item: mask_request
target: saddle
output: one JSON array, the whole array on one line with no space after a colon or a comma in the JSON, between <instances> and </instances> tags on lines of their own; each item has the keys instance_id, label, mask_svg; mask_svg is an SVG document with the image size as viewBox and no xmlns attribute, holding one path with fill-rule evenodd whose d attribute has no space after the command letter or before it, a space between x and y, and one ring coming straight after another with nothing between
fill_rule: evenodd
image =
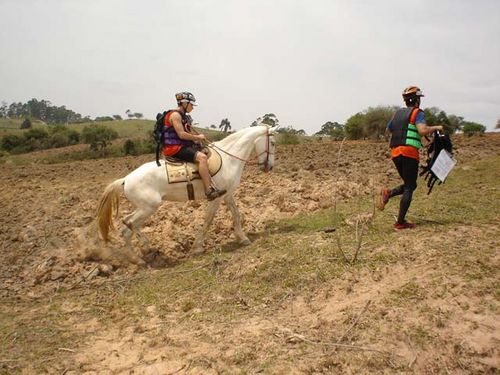
<instances>
[{"instance_id":1,"label":"saddle","mask_svg":"<svg viewBox=\"0 0 500 375\"><path fill-rule=\"evenodd\" d=\"M174 183L182 183L189 182L196 179L201 179L198 169L198 164L185 162L171 157L166 157L165 163L168 181L169 184ZM222 167L222 159L220 153L212 147L209 146L203 149L208 158L208 167L210 176L216 175Z\"/></svg>"}]
</instances>

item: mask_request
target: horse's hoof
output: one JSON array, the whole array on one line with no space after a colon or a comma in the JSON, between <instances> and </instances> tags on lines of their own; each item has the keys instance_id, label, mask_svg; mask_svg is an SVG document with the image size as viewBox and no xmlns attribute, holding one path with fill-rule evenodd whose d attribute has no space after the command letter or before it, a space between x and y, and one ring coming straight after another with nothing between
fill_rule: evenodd
<instances>
[{"instance_id":1,"label":"horse's hoof","mask_svg":"<svg viewBox=\"0 0 500 375\"><path fill-rule=\"evenodd\" d=\"M196 247L191 249L191 253L194 255L198 255L204 253L204 251L205 251L203 247Z\"/></svg>"},{"instance_id":2,"label":"horse's hoof","mask_svg":"<svg viewBox=\"0 0 500 375\"><path fill-rule=\"evenodd\" d=\"M131 262L141 268L147 267L146 266L147 264L143 259L139 258L137 259L135 259Z\"/></svg>"},{"instance_id":3,"label":"horse's hoof","mask_svg":"<svg viewBox=\"0 0 500 375\"><path fill-rule=\"evenodd\" d=\"M247 238L240 241L240 243L241 245L246 246L250 245L251 243L251 241Z\"/></svg>"}]
</instances>

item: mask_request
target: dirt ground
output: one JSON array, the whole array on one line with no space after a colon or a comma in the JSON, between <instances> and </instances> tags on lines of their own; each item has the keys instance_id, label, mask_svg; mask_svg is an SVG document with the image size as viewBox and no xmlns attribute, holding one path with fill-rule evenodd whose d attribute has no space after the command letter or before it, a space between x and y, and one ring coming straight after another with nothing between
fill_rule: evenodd
<instances>
[{"instance_id":1,"label":"dirt ground","mask_svg":"<svg viewBox=\"0 0 500 375\"><path fill-rule=\"evenodd\" d=\"M435 256L432 249L469 241L473 247L472 232L484 240L478 246L488 246L494 250L492 262L498 266L498 223L474 228L456 226L453 242L447 236L431 238L433 246L423 248L420 256L384 269L346 273L337 284L325 282L313 297L296 295L269 316L259 314L241 321L214 321L211 325L184 319L182 310L163 317L154 305L148 307L148 318L136 325L116 309L116 323L105 327L98 321L70 322L76 331L86 331L89 337L77 350L60 348L59 355L66 355L59 364L45 367L45 372L70 374L267 373L369 373L371 364L385 373L409 372L424 373L499 373L498 295L493 292L480 295L475 294L462 282L451 286L450 298L444 302L430 286L435 282L439 266L427 261ZM95 288L115 280L176 267L193 258L188 248L202 222L206 202L167 203L146 223L144 231L151 241L145 269L127 265L118 253L107 259L99 259L101 243L88 244L98 198L106 185L152 159L150 155L46 165L35 161L44 154L36 152L30 165L1 164L0 240L2 255L0 266L0 297L10 309L17 305L26 307L47 299L61 289ZM265 175L253 166L247 166L236 198L247 234L263 233L269 222L290 218L305 212L315 212L358 197L369 197L384 184L395 184L398 180L386 143L365 141L336 142L324 140L318 142L278 147L276 169ZM447 320L445 325L437 329L439 340L423 349L405 335L405 327L395 327L400 318L411 316L415 305L402 305L389 311L378 302L387 296L387 291L416 284L419 290L431 291L424 302L437 318ZM346 351L317 344L333 336L339 339L338 323L347 329L360 312L369 321L364 323L380 334L399 338L383 347L375 346L379 352L367 359L364 351ZM461 166L476 160L500 155L500 133L479 137L454 137L455 156ZM230 214L223 205L214 222L205 246L208 253L233 241ZM15 362L11 352L3 351L0 360L0 371L32 373L39 371L27 362ZM465 311L461 307L485 300L495 307L488 311L471 308ZM366 342L359 329L348 342ZM242 264L248 263L243 251L234 258ZM272 364L270 368L247 365L255 362ZM304 241L299 234L290 234L296 242ZM122 213L132 209L123 200ZM403 369L397 362L401 356L407 366ZM68 302L67 310L82 308ZM397 353L397 358L387 358L386 352ZM452 346L438 346L447 341L457 343ZM410 239L406 233L401 236L401 243ZM307 241L320 241L319 237L306 237ZM416 293L416 306L424 297ZM387 367L377 367L377 361L382 361ZM419 241L411 239L413 246L419 247ZM498 267L492 277L498 281ZM405 322L418 326L418 320ZM36 319L37 310L31 312ZM265 353L278 353L273 357Z\"/></svg>"}]
</instances>

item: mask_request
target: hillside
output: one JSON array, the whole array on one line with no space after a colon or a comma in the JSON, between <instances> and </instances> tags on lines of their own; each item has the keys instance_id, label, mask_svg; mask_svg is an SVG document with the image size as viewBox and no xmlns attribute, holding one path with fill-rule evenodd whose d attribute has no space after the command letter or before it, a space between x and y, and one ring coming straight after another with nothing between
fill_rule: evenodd
<instances>
[{"instance_id":1,"label":"hillside","mask_svg":"<svg viewBox=\"0 0 500 375\"><path fill-rule=\"evenodd\" d=\"M154 158L150 155L58 164L0 165L2 195L0 240L3 256L0 272L0 336L0 373L133 373L137 374L172 373L205 374L229 373L302 374L335 373L496 373L499 369L498 279L500 239L500 133L480 137L454 137L458 165L444 185L436 186L429 197L421 179L408 218L418 224L417 229L395 233L392 227L398 204L392 200L384 212L373 211L374 190L399 182L385 143L364 141L340 142L325 140L278 148L276 171L264 175L253 166L247 166L236 199L252 244L243 248L233 241L230 216L223 205L209 234L205 254L193 256L188 247L203 220L205 203L165 204L144 227L151 246L144 248L148 269L127 265L120 257L120 237L111 248L112 256L105 261L97 259L102 244L87 248L77 239L91 239L92 221L99 196L108 183ZM324 233L324 227L336 227L336 232ZM123 201L122 214L131 208ZM358 261L352 261L357 248Z\"/></svg>"}]
</instances>

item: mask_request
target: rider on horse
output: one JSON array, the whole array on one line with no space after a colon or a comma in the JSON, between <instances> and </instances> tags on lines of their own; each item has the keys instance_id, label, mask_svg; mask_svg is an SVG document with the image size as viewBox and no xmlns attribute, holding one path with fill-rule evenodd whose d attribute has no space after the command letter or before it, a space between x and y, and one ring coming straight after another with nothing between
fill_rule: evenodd
<instances>
[{"instance_id":1,"label":"rider on horse","mask_svg":"<svg viewBox=\"0 0 500 375\"><path fill-rule=\"evenodd\" d=\"M198 164L199 173L205 188L205 193L208 200L213 200L225 194L226 190L217 188L211 185L210 175L208 170L207 155L200 150L199 144L205 140L205 135L193 133L192 128L192 120L189 114L197 104L194 96L189 92L180 92L175 95L178 105L177 109L169 111L164 118L165 136L163 151L165 156L172 157L187 162Z\"/></svg>"}]
</instances>

